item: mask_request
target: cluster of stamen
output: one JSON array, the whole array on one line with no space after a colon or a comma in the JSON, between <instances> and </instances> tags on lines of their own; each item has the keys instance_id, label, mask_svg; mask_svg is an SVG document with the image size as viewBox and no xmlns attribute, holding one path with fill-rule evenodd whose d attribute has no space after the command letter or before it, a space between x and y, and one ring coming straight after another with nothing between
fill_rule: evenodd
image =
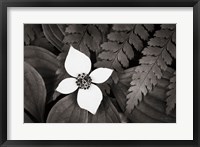
<instances>
[{"instance_id":1,"label":"cluster of stamen","mask_svg":"<svg viewBox=\"0 0 200 147\"><path fill-rule=\"evenodd\" d=\"M75 79L77 79L76 83L79 88L83 89L87 90L85 89L89 89L91 84L92 80L90 76L84 73L80 74L79 74L77 78Z\"/></svg>"}]
</instances>

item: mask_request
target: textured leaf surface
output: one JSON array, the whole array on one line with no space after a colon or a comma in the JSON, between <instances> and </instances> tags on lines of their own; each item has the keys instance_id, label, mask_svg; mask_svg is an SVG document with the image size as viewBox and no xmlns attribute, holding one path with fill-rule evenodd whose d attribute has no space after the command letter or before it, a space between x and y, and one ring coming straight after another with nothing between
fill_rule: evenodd
<instances>
[{"instance_id":1,"label":"textured leaf surface","mask_svg":"<svg viewBox=\"0 0 200 147\"><path fill-rule=\"evenodd\" d=\"M168 87L169 89L168 93L167 91L167 96L168 96L166 100L167 105L166 109L166 113L169 115L174 108L175 108L176 104L176 75L175 75L170 79L170 83Z\"/></svg>"},{"instance_id":2,"label":"textured leaf surface","mask_svg":"<svg viewBox=\"0 0 200 147\"><path fill-rule=\"evenodd\" d=\"M77 103L76 98L76 94L71 94L67 96L66 96L57 102L50 111L48 116L47 121L49 123L86 123L88 120L88 113L87 111L80 108Z\"/></svg>"},{"instance_id":3,"label":"textured leaf surface","mask_svg":"<svg viewBox=\"0 0 200 147\"><path fill-rule=\"evenodd\" d=\"M129 60L130 60L134 57L134 53L132 48L129 44L125 42L125 44L120 45L115 42L105 42L105 43L101 45L103 49L104 50L106 50L98 55L100 59L110 61L110 63L108 64L103 65L103 68L104 67L115 68L116 70L120 70L122 69L121 64L124 67L128 67L129 65ZM96 62L96 66L99 67L100 67L98 62L97 64ZM100 64L101 65L102 67L102 64ZM101 61L100 63L102 63Z\"/></svg>"},{"instance_id":4,"label":"textured leaf surface","mask_svg":"<svg viewBox=\"0 0 200 147\"><path fill-rule=\"evenodd\" d=\"M157 84L152 91L145 96L143 97L143 101L141 101L131 113L126 113L127 117L132 121L130 122L141 123L150 123L175 122L176 118L169 115L166 115L166 108L165 101L167 96L166 93L168 90L167 86L169 85L170 79L173 75L173 70L169 68L163 73L163 78L159 79ZM114 95L123 113L126 111L126 100L127 102L126 96L128 92L129 85L133 74L136 73L135 68L131 68L126 70L119 75L119 82L111 87Z\"/></svg>"},{"instance_id":5,"label":"textured leaf surface","mask_svg":"<svg viewBox=\"0 0 200 147\"><path fill-rule=\"evenodd\" d=\"M44 35L42 28L42 25L38 24L24 24L24 39L25 45L30 45L39 46L44 48L54 53L57 53L58 52L54 47L46 38Z\"/></svg>"},{"instance_id":6,"label":"textured leaf surface","mask_svg":"<svg viewBox=\"0 0 200 147\"><path fill-rule=\"evenodd\" d=\"M56 58L56 56L47 50L43 48L35 46L25 46L24 49L24 60L36 69L37 71L42 77L44 79L47 90L47 99L51 99L50 98L54 92L54 90L56 87L58 83L57 82L57 77L56 72L59 68L60 67L60 63Z\"/></svg>"},{"instance_id":7,"label":"textured leaf surface","mask_svg":"<svg viewBox=\"0 0 200 147\"><path fill-rule=\"evenodd\" d=\"M144 24L144 26L149 32L153 32L154 30L155 29L153 24Z\"/></svg>"},{"instance_id":8,"label":"textured leaf surface","mask_svg":"<svg viewBox=\"0 0 200 147\"><path fill-rule=\"evenodd\" d=\"M63 51L62 49L64 45L64 43L62 41L64 37L62 30L60 29L58 25L54 24L42 24L43 31L45 36L51 44L57 48L58 50Z\"/></svg>"},{"instance_id":9,"label":"textured leaf surface","mask_svg":"<svg viewBox=\"0 0 200 147\"><path fill-rule=\"evenodd\" d=\"M106 82L99 84L98 85L98 86L101 90L104 96L110 95L110 92L111 88L110 87L113 81L112 81L110 77Z\"/></svg>"},{"instance_id":10,"label":"textured leaf surface","mask_svg":"<svg viewBox=\"0 0 200 147\"><path fill-rule=\"evenodd\" d=\"M97 53L101 52L100 51L100 44L103 40L104 39L104 35L107 31L107 25L91 25L71 24L65 30L66 35L65 36L63 40L64 43L70 44L74 46L74 47L78 49L85 54L90 57L90 51Z\"/></svg>"},{"instance_id":11,"label":"textured leaf surface","mask_svg":"<svg viewBox=\"0 0 200 147\"><path fill-rule=\"evenodd\" d=\"M30 65L27 63L25 63L24 66L24 101L24 105L25 109L31 113L39 122L43 122L44 116L45 107L46 97L46 91L44 82L42 78L38 72Z\"/></svg>"},{"instance_id":12,"label":"textured leaf surface","mask_svg":"<svg viewBox=\"0 0 200 147\"><path fill-rule=\"evenodd\" d=\"M88 122L93 123L120 123L120 119L118 111L116 109L112 103L109 97L104 97L104 98L100 106L95 115L89 114Z\"/></svg>"},{"instance_id":13,"label":"textured leaf surface","mask_svg":"<svg viewBox=\"0 0 200 147\"><path fill-rule=\"evenodd\" d=\"M96 114L94 115L85 110L80 108L77 103L77 101L76 94L74 93L63 98L56 103L51 110L48 116L47 122L52 123L112 123L116 123L120 122L120 119L117 111L108 97L104 97L104 98L99 108L98 109Z\"/></svg>"},{"instance_id":14,"label":"textured leaf surface","mask_svg":"<svg viewBox=\"0 0 200 147\"><path fill-rule=\"evenodd\" d=\"M175 53L175 46L173 46L173 48L168 49L169 44L173 42L171 42L173 35L173 33L177 30L171 30L171 28L169 28L165 27L165 28L158 31L156 31L155 35L156 37L151 39L148 43L149 45L148 47L144 49L142 53L145 55L139 61L141 65L135 68L136 73L132 75L131 87L129 89L129 93L127 96L127 104L126 109L129 114L139 103L142 99L148 92L152 91L153 87L157 84L159 79L163 76L161 73L167 69L167 65L171 65L173 60L171 55L168 53L169 49L171 53L175 56L173 53Z\"/></svg>"},{"instance_id":15,"label":"textured leaf surface","mask_svg":"<svg viewBox=\"0 0 200 147\"><path fill-rule=\"evenodd\" d=\"M96 64L94 65L97 67L102 67L100 66L111 68L120 71L129 66L129 62L134 58L134 50L141 51L143 48L143 41L147 41L149 37L149 33L147 29L145 29L145 26L139 24L135 25L121 24L116 24L112 27L114 31L113 31L107 35L109 42L105 42L101 45L102 51L98 56L98 60Z\"/></svg>"},{"instance_id":16,"label":"textured leaf surface","mask_svg":"<svg viewBox=\"0 0 200 147\"><path fill-rule=\"evenodd\" d=\"M41 77L46 88L45 113L42 121L37 118L24 108L24 123L45 122L81 123L83 122L90 123L169 123L176 122L176 81L174 80L176 67L176 25L172 24L82 24L24 24L24 61L32 67ZM96 85L101 89L103 95L103 99L95 116L85 110L81 109L77 104L77 93L66 95L56 92L55 89L61 80L70 77L64 67L65 60L71 45L85 54L90 57L92 64L92 70L101 67L105 67L115 69L110 78L104 83Z\"/></svg>"}]
</instances>

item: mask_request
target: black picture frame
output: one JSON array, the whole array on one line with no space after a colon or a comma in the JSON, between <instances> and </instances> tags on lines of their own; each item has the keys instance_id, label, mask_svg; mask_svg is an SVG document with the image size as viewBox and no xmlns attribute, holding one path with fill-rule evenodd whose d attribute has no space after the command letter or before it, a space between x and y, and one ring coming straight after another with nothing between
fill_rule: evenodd
<instances>
[{"instance_id":1,"label":"black picture frame","mask_svg":"<svg viewBox=\"0 0 200 147\"><path fill-rule=\"evenodd\" d=\"M200 54L199 50L200 36L200 4L199 0L135 0L98 0L94 1L90 0L0 0L0 36L0 99L0 146L5 147L11 147L19 146L17 147L26 146L61 146L99 146L143 146L141 147L150 146L167 146L196 147L200 145L200 135L199 137L200 129L199 125L200 119L200 105L199 94L198 90L200 82L198 76L200 72L199 64L200 62ZM7 7L193 7L193 48L193 70L194 68L193 75L194 73L193 85L194 89L193 90L193 116L194 120L193 135L193 140L148 140L130 140L124 141L120 140L116 141L109 140L105 141L89 140L84 141L72 140L40 140L8 140L7 137L7 73L7 11Z\"/></svg>"}]
</instances>

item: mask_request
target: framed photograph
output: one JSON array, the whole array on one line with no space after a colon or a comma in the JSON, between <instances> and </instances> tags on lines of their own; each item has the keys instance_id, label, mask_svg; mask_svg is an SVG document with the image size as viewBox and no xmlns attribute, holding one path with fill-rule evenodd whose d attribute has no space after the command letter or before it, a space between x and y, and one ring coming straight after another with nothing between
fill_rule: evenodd
<instances>
[{"instance_id":1,"label":"framed photograph","mask_svg":"<svg viewBox=\"0 0 200 147\"><path fill-rule=\"evenodd\" d=\"M168 1L149 1L145 0L137 1L105 1L101 0L97 2L87 1L54 0L40 1L35 0L25 1L10 0L1 2L1 48L0 52L1 66L0 129L0 142L1 146L76 146L84 145L89 146L115 146L119 145L126 146L199 146L199 99L198 88L199 82L198 78L199 54L199 9L200 2L196 0Z\"/></svg>"}]
</instances>

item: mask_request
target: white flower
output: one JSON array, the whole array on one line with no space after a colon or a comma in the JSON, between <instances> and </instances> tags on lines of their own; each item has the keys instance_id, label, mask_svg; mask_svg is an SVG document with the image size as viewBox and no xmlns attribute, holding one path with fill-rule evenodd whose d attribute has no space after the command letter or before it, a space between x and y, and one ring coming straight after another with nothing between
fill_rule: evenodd
<instances>
[{"instance_id":1,"label":"white flower","mask_svg":"<svg viewBox=\"0 0 200 147\"><path fill-rule=\"evenodd\" d=\"M96 69L90 73L91 67L91 62L89 57L77 50L72 47L70 47L70 49L66 58L64 66L68 74L72 76L71 78L67 78L61 81L58 86L56 90L61 93L66 94L72 93L78 89L77 100L78 105L83 109L87 110L93 114L95 114L103 98L102 92L101 91L98 86L92 83L97 83L97 84L105 82L111 75L113 71L112 69L104 68L98 68Z\"/></svg>"}]
</instances>

